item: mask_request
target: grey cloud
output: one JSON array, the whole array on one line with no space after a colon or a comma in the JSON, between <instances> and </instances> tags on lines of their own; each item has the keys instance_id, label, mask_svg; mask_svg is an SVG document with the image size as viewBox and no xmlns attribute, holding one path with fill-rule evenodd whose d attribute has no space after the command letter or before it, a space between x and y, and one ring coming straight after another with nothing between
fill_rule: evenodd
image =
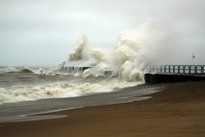
<instances>
[{"instance_id":1,"label":"grey cloud","mask_svg":"<svg viewBox=\"0 0 205 137\"><path fill-rule=\"evenodd\" d=\"M24 65L28 64L28 61L24 61L25 55L19 53L27 52L34 56L33 51L26 48L31 48L34 52L39 54L39 58L44 56L43 51L47 52L50 58L40 63L43 64L50 64L54 65L59 59L59 57L67 58L67 54L73 47L77 38L83 30L88 35L88 39L93 47L98 45L103 46L114 43L118 33L126 29L133 29L139 24L144 22L149 18L157 18L169 24L176 36L179 51L181 51L184 47L188 47L183 56L188 57L190 53L194 52L200 56L200 58L204 58L202 51L204 51L204 41L205 30L204 26L205 22L205 2L202 0L155 0L157 1L149 0L74 0L76 1L68 0L0 0L0 57L4 61L0 61L0 65ZM198 63L205 63L203 59L198 59ZM18 60L13 60L10 58L20 56ZM18 54L16 54L14 49L18 49ZM34 60L34 57L30 57L30 61ZM39 64L36 60L34 65ZM10 62L6 63L7 58ZM180 56L181 52L177 54ZM41 53L41 48L43 48Z\"/></svg>"}]
</instances>

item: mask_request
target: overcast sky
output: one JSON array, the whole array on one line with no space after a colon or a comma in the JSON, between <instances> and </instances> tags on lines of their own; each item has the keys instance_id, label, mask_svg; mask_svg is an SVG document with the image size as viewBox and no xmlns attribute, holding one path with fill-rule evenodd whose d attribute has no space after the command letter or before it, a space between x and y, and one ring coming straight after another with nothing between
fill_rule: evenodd
<instances>
[{"instance_id":1,"label":"overcast sky","mask_svg":"<svg viewBox=\"0 0 205 137\"><path fill-rule=\"evenodd\" d=\"M194 53L196 57L194 61L198 64L205 64L205 1L203 0L0 0L0 66L9 66L56 65L62 60L67 60L69 52L73 49L77 39L80 35L82 31L87 35L91 46L95 46L108 47L113 45L119 32L128 29L135 29L140 24L151 18L156 18L169 24L176 36L178 42L176 46L178 50L174 54L179 58L180 62L191 63L191 54Z\"/></svg>"}]
</instances>

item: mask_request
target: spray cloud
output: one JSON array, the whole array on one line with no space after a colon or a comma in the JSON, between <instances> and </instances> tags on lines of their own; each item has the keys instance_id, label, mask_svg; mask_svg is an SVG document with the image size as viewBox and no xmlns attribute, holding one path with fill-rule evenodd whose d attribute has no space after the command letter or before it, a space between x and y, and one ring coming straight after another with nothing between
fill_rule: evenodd
<instances>
[{"instance_id":1,"label":"spray cloud","mask_svg":"<svg viewBox=\"0 0 205 137\"><path fill-rule=\"evenodd\" d=\"M69 55L69 61L84 60L93 60L97 63L96 67L86 70L83 74L90 75L99 76L103 70L108 70L106 69L112 70L114 75L119 77L127 81L139 81L143 80L143 71L147 65L165 63L167 60L165 56L169 57L170 50L172 46L172 39L171 32L167 25L154 20L152 20L140 25L134 30L127 30L120 33L117 37L116 43L112 48L107 50L98 48L93 49L89 49L88 42L86 35L82 34L77 43L75 48Z\"/></svg>"},{"instance_id":2,"label":"spray cloud","mask_svg":"<svg viewBox=\"0 0 205 137\"><path fill-rule=\"evenodd\" d=\"M74 50L69 54L69 61L70 61L85 60L86 58L85 53L87 49L85 48L88 48L88 40L87 36L83 33L82 33L76 44L76 46Z\"/></svg>"}]
</instances>

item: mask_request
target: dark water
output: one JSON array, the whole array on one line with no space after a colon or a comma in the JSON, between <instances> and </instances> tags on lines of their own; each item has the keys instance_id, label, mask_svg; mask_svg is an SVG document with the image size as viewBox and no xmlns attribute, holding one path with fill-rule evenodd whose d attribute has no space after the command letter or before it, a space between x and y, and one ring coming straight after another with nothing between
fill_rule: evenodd
<instances>
[{"instance_id":1,"label":"dark water","mask_svg":"<svg viewBox=\"0 0 205 137\"><path fill-rule=\"evenodd\" d=\"M86 106L90 106L119 103L135 101L145 99L149 97L140 97L140 96L149 94L154 93L160 91L160 87L142 86L145 82L141 81L128 82L116 77L98 77L90 76L84 77L80 74L72 74L63 73L54 67L31 67L27 68L23 67L0 67L0 122L22 121L42 119L53 118L59 117L60 116L38 117L40 116L30 117L26 117L24 116L39 113L43 113L53 111L57 111L67 109L77 108Z\"/></svg>"},{"instance_id":2,"label":"dark water","mask_svg":"<svg viewBox=\"0 0 205 137\"><path fill-rule=\"evenodd\" d=\"M155 93L160 91L164 88L162 87L157 87L149 86L143 85L145 86L129 87L131 88L122 89L118 91L106 93L102 93L85 96L76 97L70 98L64 98L48 99L44 99L36 101L19 102L15 103L7 103L0 105L0 122L13 122L37 120L44 119L56 118L65 117L63 116L47 116L49 117L43 116L44 117L38 116L27 116L30 115L58 111L84 107L87 106L93 106L111 104L115 104L128 102L137 101L150 98L149 94Z\"/></svg>"}]
</instances>

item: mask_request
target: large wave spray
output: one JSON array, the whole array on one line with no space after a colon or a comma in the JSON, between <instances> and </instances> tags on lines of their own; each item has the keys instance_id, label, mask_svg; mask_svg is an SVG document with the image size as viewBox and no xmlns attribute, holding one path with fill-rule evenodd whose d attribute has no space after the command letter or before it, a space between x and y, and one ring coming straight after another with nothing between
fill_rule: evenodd
<instances>
[{"instance_id":1,"label":"large wave spray","mask_svg":"<svg viewBox=\"0 0 205 137\"><path fill-rule=\"evenodd\" d=\"M168 56L169 47L171 46L171 42L170 37L171 33L166 25L157 21L152 20L140 25L134 30L128 30L121 32L118 36L115 44L110 49L106 49L100 48L90 49L87 37L84 33L77 42L75 49L69 54L69 62L78 60L95 61L97 65L93 68L86 70L83 75L86 76L90 75L99 76L103 70L112 70L114 76L117 76L122 79L128 81L143 81L143 74L147 65L154 64L158 64L163 61L164 55Z\"/></svg>"},{"instance_id":2,"label":"large wave spray","mask_svg":"<svg viewBox=\"0 0 205 137\"><path fill-rule=\"evenodd\" d=\"M86 51L88 51L88 40L87 36L83 33L82 34L79 38L77 42L74 50L70 53L69 58L70 61L84 60L86 59L86 55L87 55Z\"/></svg>"}]
</instances>

